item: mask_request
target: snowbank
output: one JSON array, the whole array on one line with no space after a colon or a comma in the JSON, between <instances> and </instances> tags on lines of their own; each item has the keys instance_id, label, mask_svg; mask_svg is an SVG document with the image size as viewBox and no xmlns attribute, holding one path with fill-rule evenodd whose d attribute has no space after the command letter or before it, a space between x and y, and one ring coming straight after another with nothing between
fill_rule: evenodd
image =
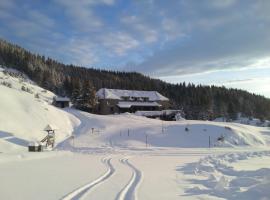
<instances>
[{"instance_id":1,"label":"snowbank","mask_svg":"<svg viewBox=\"0 0 270 200\"><path fill-rule=\"evenodd\" d=\"M190 181L194 184L192 188L187 189L186 192L190 195L211 194L211 196L227 199L241 199L245 200L252 199L269 199L270 195L269 186L270 188L270 176L269 178L270 170L269 164L270 158L270 151L264 151L260 152L251 152L233 153L222 155L209 156L200 160L198 163L189 164L184 168L178 171L182 170L194 176ZM257 162L257 167L253 164Z\"/></svg>"}]
</instances>

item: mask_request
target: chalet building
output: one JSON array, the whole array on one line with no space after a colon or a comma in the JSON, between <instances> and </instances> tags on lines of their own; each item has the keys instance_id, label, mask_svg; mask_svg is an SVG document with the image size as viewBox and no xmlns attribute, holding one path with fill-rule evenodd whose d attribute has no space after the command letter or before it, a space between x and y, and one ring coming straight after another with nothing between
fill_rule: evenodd
<instances>
[{"instance_id":1,"label":"chalet building","mask_svg":"<svg viewBox=\"0 0 270 200\"><path fill-rule=\"evenodd\" d=\"M62 97L56 96L53 98L53 102L52 104L57 107L62 108L69 107L70 105L70 99L66 97Z\"/></svg>"},{"instance_id":2,"label":"chalet building","mask_svg":"<svg viewBox=\"0 0 270 200\"><path fill-rule=\"evenodd\" d=\"M137 111L155 111L169 108L169 99L165 97L156 91L144 91L128 90L112 89L102 88L97 91L97 96L99 104L97 109L98 113L103 114L108 114L128 112L133 113Z\"/></svg>"}]
</instances>

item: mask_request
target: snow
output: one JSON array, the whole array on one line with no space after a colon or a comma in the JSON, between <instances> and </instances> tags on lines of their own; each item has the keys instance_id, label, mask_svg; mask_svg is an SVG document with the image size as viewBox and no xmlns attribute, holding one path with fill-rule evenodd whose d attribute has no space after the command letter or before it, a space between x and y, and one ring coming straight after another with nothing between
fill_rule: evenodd
<instances>
[{"instance_id":1,"label":"snow","mask_svg":"<svg viewBox=\"0 0 270 200\"><path fill-rule=\"evenodd\" d=\"M61 199L66 194L83 184L92 179L94 179L102 174L106 169L100 161L100 156L95 156L75 155L64 153L58 153L58 155L51 155L47 158L26 160L23 158L19 161L8 162L0 165L0 172L1 180L5 180L1 187L0 186L1 199L38 199L36 198L45 200L52 199ZM32 154L38 154L37 152Z\"/></svg>"},{"instance_id":2,"label":"snow","mask_svg":"<svg viewBox=\"0 0 270 200\"><path fill-rule=\"evenodd\" d=\"M70 102L70 98L66 97L55 96L54 99L54 100L58 102L59 101L66 102Z\"/></svg>"},{"instance_id":3,"label":"snow","mask_svg":"<svg viewBox=\"0 0 270 200\"><path fill-rule=\"evenodd\" d=\"M230 124L218 122L214 122L191 120L186 120L170 122L165 122L160 120L137 116L132 114L110 115L97 115L78 111L74 109L64 109L74 115L81 120L81 125L75 129L75 141L78 152L81 149L85 150L93 148L97 148L101 149L106 147L115 149L118 148L122 149L129 148L145 148L146 144L146 135L148 142L147 146L156 147L163 147L168 148L172 147L177 148L204 148L209 147L209 136L211 147L217 146L228 147L251 146L261 146L263 147L267 145L264 136L260 133L261 129L257 129L246 125L236 124ZM71 141L67 140L59 146L64 149L69 149ZM220 136L224 136L224 142L219 142L218 139Z\"/></svg>"},{"instance_id":4,"label":"snow","mask_svg":"<svg viewBox=\"0 0 270 200\"><path fill-rule=\"evenodd\" d=\"M161 105L155 102L132 102L126 101L122 101L117 104L120 108L130 108L132 106L137 106L146 107L151 106L160 107Z\"/></svg>"},{"instance_id":5,"label":"snow","mask_svg":"<svg viewBox=\"0 0 270 200\"><path fill-rule=\"evenodd\" d=\"M244 200L252 199L269 199L270 195L269 189L270 185L270 181L269 177L270 171L269 161L270 151L262 151L260 152L252 152L232 153L215 156L212 155L202 159L197 163L188 164L189 172L192 176L191 182L195 183L197 189L188 189L187 192L191 195L210 194L216 197L226 199L246 199ZM249 168L251 166L259 159L260 158L261 167ZM202 181L198 181L199 178Z\"/></svg>"},{"instance_id":6,"label":"snow","mask_svg":"<svg viewBox=\"0 0 270 200\"><path fill-rule=\"evenodd\" d=\"M0 102L0 152L5 152L27 150L28 141L39 141L45 137L47 133L43 131L46 125L50 124L57 127L56 136L56 143L60 142L71 135L73 130L73 126L77 123L77 119L68 113L51 105L51 102L54 94L39 87L30 81L4 74L2 70L0 73L0 82L3 80L12 84L12 88L10 88L0 84L0 91L1 95ZM33 93L26 92L21 90L22 85L30 89ZM35 94L39 93L39 98L35 98Z\"/></svg>"},{"instance_id":7,"label":"snow","mask_svg":"<svg viewBox=\"0 0 270 200\"><path fill-rule=\"evenodd\" d=\"M249 125L254 126L264 127L268 127L270 126L270 122L269 120L265 120L263 121L259 119L251 117L250 118L246 117L242 117L240 116L242 115L238 116L236 120L232 120L232 122L237 123ZM220 122L226 122L226 119L224 117L220 117L218 118L217 118L213 121Z\"/></svg>"},{"instance_id":8,"label":"snow","mask_svg":"<svg viewBox=\"0 0 270 200\"><path fill-rule=\"evenodd\" d=\"M170 100L159 93L155 91L142 91L132 90L128 90L112 89L102 88L97 91L97 95L99 99L114 99L121 100L123 96L124 97L134 98L132 97L141 98L148 98L150 102L151 101L166 101Z\"/></svg>"},{"instance_id":9,"label":"snow","mask_svg":"<svg viewBox=\"0 0 270 200\"><path fill-rule=\"evenodd\" d=\"M127 200L136 199L159 200L168 199L172 200L183 199L270 199L269 189L270 185L270 130L266 127L257 127L238 123L186 120L179 116L179 121L168 122L127 113L116 115L98 115L87 113L70 108L60 109L51 105L54 94L39 87L26 77L14 77L9 74L4 74L0 67L0 82L5 81L11 83L11 88L0 84L0 175L1 179L0 188L1 199L38 199L42 200L53 199L112 199ZM37 145L47 134L44 129L47 125L56 130L56 140L57 146L53 151L37 152L27 152L27 147L29 143ZM29 88L32 92L26 92L21 90L22 85ZM39 98L35 98L35 93L39 93ZM113 92L108 94L114 96ZM218 139L222 137L224 141Z\"/></svg>"},{"instance_id":10,"label":"snow","mask_svg":"<svg viewBox=\"0 0 270 200\"><path fill-rule=\"evenodd\" d=\"M44 128L44 131L50 131L58 129L58 128L49 124Z\"/></svg>"},{"instance_id":11,"label":"snow","mask_svg":"<svg viewBox=\"0 0 270 200\"><path fill-rule=\"evenodd\" d=\"M180 110L163 110L159 111L137 111L136 110L135 115L142 116L152 116L152 117L156 116L169 115L173 114L178 115L176 116L180 119L184 119L181 116L180 112L182 111Z\"/></svg>"},{"instance_id":12,"label":"snow","mask_svg":"<svg viewBox=\"0 0 270 200\"><path fill-rule=\"evenodd\" d=\"M30 141L28 145L31 146L37 146L41 145L41 143L36 141L31 141L31 143Z\"/></svg>"}]
</instances>

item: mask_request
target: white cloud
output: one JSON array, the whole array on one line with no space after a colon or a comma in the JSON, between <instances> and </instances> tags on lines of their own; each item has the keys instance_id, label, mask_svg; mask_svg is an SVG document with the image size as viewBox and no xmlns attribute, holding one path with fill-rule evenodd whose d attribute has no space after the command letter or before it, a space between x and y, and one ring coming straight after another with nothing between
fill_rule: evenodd
<instances>
[{"instance_id":1,"label":"white cloud","mask_svg":"<svg viewBox=\"0 0 270 200\"><path fill-rule=\"evenodd\" d=\"M160 5L156 5L155 9L161 8L163 17L162 26L164 31L163 35L169 35L173 40L166 42L159 40L159 42L164 42L162 48L156 49L152 55L146 58L142 63L130 67L130 70L137 70L150 75L161 76L201 73L227 69L251 68L266 59L270 53L270 40L268 36L270 19L258 17L259 13L256 5L262 3L262 1L258 2L251 1L245 5L245 1L219 1L220 5L213 5L217 1L207 1L207 2L187 1L179 7L175 8L171 5L164 4ZM160 36L163 31L159 29L158 33ZM171 33L180 34L174 38L174 34L168 34ZM270 13L265 13L269 17ZM264 64L269 66L268 62Z\"/></svg>"},{"instance_id":2,"label":"white cloud","mask_svg":"<svg viewBox=\"0 0 270 200\"><path fill-rule=\"evenodd\" d=\"M139 42L128 34L123 32L116 32L114 33L110 33L102 35L100 39L101 39L101 44L105 47L112 51L113 51L113 53L119 56L122 56L127 53L127 51L131 50L139 46Z\"/></svg>"},{"instance_id":3,"label":"white cloud","mask_svg":"<svg viewBox=\"0 0 270 200\"><path fill-rule=\"evenodd\" d=\"M146 26L142 24L137 24L133 26L135 27L133 28L136 28L138 32L139 31L142 35L143 33L144 41L148 43L156 42L158 39L159 35L157 31Z\"/></svg>"},{"instance_id":4,"label":"white cloud","mask_svg":"<svg viewBox=\"0 0 270 200\"><path fill-rule=\"evenodd\" d=\"M15 5L13 1L14 0L1 0L0 3L0 9L4 9L2 10L6 9L10 9L14 7Z\"/></svg>"},{"instance_id":5,"label":"white cloud","mask_svg":"<svg viewBox=\"0 0 270 200\"><path fill-rule=\"evenodd\" d=\"M235 69L232 71L228 70L220 71L216 71L204 73L196 74L178 75L172 76L158 77L163 80L175 83L184 82L188 83L191 82L195 84L211 85L224 86L228 88L236 88L246 90L253 93L263 95L270 98L270 87L267 86L270 84L270 79L268 74L270 73L270 67L259 68L251 68Z\"/></svg>"},{"instance_id":6,"label":"white cloud","mask_svg":"<svg viewBox=\"0 0 270 200\"><path fill-rule=\"evenodd\" d=\"M15 36L16 40L23 40L27 45L39 50L42 48L61 59L60 54L65 62L70 62L88 66L103 63L110 65L116 65L129 66L125 70L139 71L150 75L161 76L168 76L201 73L258 67L264 65L269 65L270 45L269 29L270 17L268 1L236 0L208 0L204 1L188 0L157 1L152 0L144 1L85 0L52 0L52 4L41 6L28 0L22 2L17 0L16 5L13 1L1 0L0 5L1 34L11 38Z\"/></svg>"},{"instance_id":7,"label":"white cloud","mask_svg":"<svg viewBox=\"0 0 270 200\"><path fill-rule=\"evenodd\" d=\"M15 7L15 4L13 0L1 0L0 3L0 19L7 20L9 19L12 14L11 10Z\"/></svg>"},{"instance_id":8,"label":"white cloud","mask_svg":"<svg viewBox=\"0 0 270 200\"><path fill-rule=\"evenodd\" d=\"M268 86L270 83L270 78L254 78L244 81L236 81L234 80L226 82L219 85L224 85L225 87L232 88L237 88L246 90L252 93L263 95L264 95L269 98L270 98L270 89Z\"/></svg>"},{"instance_id":9,"label":"white cloud","mask_svg":"<svg viewBox=\"0 0 270 200\"><path fill-rule=\"evenodd\" d=\"M183 37L187 35L182 31L184 30L181 30L181 24L180 24L173 19L169 18L167 18L165 17L162 21L161 23L163 28L165 32L166 41L167 40L173 40L179 37Z\"/></svg>"},{"instance_id":10,"label":"white cloud","mask_svg":"<svg viewBox=\"0 0 270 200\"><path fill-rule=\"evenodd\" d=\"M12 14L5 15L5 20L7 20L10 22L6 25L12 30L13 34L23 38L30 37L42 37L43 35L47 36L54 33L52 29L54 25L54 20L53 20L47 16L35 10L29 10L26 17L21 18L16 16L10 15Z\"/></svg>"},{"instance_id":11,"label":"white cloud","mask_svg":"<svg viewBox=\"0 0 270 200\"><path fill-rule=\"evenodd\" d=\"M82 0L78 1L72 0L55 0L56 4L57 3L63 7L66 14L76 28L82 31L88 32L95 31L100 28L104 25L101 18L97 16L94 12L94 11L93 7L97 5L102 4L110 6L114 4L114 0Z\"/></svg>"},{"instance_id":12,"label":"white cloud","mask_svg":"<svg viewBox=\"0 0 270 200\"><path fill-rule=\"evenodd\" d=\"M208 2L210 6L213 6L215 8L227 8L233 6L236 2L236 0L209 0Z\"/></svg>"},{"instance_id":13,"label":"white cloud","mask_svg":"<svg viewBox=\"0 0 270 200\"><path fill-rule=\"evenodd\" d=\"M116 2L113 0L100 0L102 1L98 0L96 1L98 2L102 2L107 5L112 5Z\"/></svg>"},{"instance_id":14,"label":"white cloud","mask_svg":"<svg viewBox=\"0 0 270 200\"><path fill-rule=\"evenodd\" d=\"M121 18L121 22L127 27L132 30L134 35L135 33L137 36L142 35L144 42L148 43L152 43L157 41L159 36L158 30L154 29L151 24L146 24L143 19L138 16L132 15L126 15L128 16L124 16Z\"/></svg>"},{"instance_id":15,"label":"white cloud","mask_svg":"<svg viewBox=\"0 0 270 200\"><path fill-rule=\"evenodd\" d=\"M54 20L39 11L35 10L29 10L27 14L28 14L30 20L41 26L47 27L51 27L55 24Z\"/></svg>"},{"instance_id":16,"label":"white cloud","mask_svg":"<svg viewBox=\"0 0 270 200\"><path fill-rule=\"evenodd\" d=\"M67 43L61 45L58 49L63 55L64 56L68 58L66 61L67 63L71 63L83 66L90 66L94 64L100 60L96 54L95 50L97 47L89 41L84 39L78 38L70 38Z\"/></svg>"}]
</instances>

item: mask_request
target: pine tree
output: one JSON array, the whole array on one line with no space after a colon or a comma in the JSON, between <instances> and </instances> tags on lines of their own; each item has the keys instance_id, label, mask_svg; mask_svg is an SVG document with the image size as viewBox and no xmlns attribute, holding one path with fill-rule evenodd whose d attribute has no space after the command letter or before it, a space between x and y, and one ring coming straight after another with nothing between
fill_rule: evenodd
<instances>
[{"instance_id":1,"label":"pine tree","mask_svg":"<svg viewBox=\"0 0 270 200\"><path fill-rule=\"evenodd\" d=\"M92 111L93 112L96 105L97 104L96 91L93 85L90 81L85 81L83 87L81 97L80 106L84 108L86 110Z\"/></svg>"},{"instance_id":2,"label":"pine tree","mask_svg":"<svg viewBox=\"0 0 270 200\"><path fill-rule=\"evenodd\" d=\"M233 120L236 120L237 116L237 112L236 111L235 106L231 101L228 105L228 112L227 110L229 118Z\"/></svg>"}]
</instances>

